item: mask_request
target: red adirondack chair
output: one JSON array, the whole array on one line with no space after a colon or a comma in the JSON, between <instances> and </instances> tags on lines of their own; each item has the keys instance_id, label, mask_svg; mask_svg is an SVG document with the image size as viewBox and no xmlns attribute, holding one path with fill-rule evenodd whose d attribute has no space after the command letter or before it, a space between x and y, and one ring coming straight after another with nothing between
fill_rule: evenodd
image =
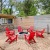
<instances>
[{"instance_id":1,"label":"red adirondack chair","mask_svg":"<svg viewBox=\"0 0 50 50\"><path fill-rule=\"evenodd\" d=\"M7 31L11 31L10 30L7 26L5 30Z\"/></svg>"},{"instance_id":2,"label":"red adirondack chair","mask_svg":"<svg viewBox=\"0 0 50 50\"><path fill-rule=\"evenodd\" d=\"M18 26L18 32L23 32L23 30L21 26Z\"/></svg>"},{"instance_id":3,"label":"red adirondack chair","mask_svg":"<svg viewBox=\"0 0 50 50\"><path fill-rule=\"evenodd\" d=\"M10 34L11 35L15 35L15 31L14 30L10 30L7 26L5 30L6 30L6 36Z\"/></svg>"},{"instance_id":4,"label":"red adirondack chair","mask_svg":"<svg viewBox=\"0 0 50 50\"><path fill-rule=\"evenodd\" d=\"M15 32L11 31L7 28L6 29L6 34L7 38L6 42L10 41L8 42L11 43L15 40L17 41L17 35L15 35Z\"/></svg>"},{"instance_id":5,"label":"red adirondack chair","mask_svg":"<svg viewBox=\"0 0 50 50\"><path fill-rule=\"evenodd\" d=\"M7 36L7 38L6 42L10 42L8 43L10 44L14 41L16 40L17 42L17 35L15 35L9 36L11 35Z\"/></svg>"},{"instance_id":6,"label":"red adirondack chair","mask_svg":"<svg viewBox=\"0 0 50 50\"><path fill-rule=\"evenodd\" d=\"M36 31L36 37L40 37L44 38L43 34L45 31L45 29L41 30L43 31Z\"/></svg>"},{"instance_id":7,"label":"red adirondack chair","mask_svg":"<svg viewBox=\"0 0 50 50\"><path fill-rule=\"evenodd\" d=\"M31 27L27 29L27 30L29 33L31 29L33 31L34 30L33 26L29 26Z\"/></svg>"},{"instance_id":8,"label":"red adirondack chair","mask_svg":"<svg viewBox=\"0 0 50 50\"><path fill-rule=\"evenodd\" d=\"M33 42L35 42L36 44L35 38L34 40L35 32L31 31L30 30L30 35L28 36L25 34L24 36L26 41L30 44L32 42L29 42L33 40Z\"/></svg>"}]
</instances>

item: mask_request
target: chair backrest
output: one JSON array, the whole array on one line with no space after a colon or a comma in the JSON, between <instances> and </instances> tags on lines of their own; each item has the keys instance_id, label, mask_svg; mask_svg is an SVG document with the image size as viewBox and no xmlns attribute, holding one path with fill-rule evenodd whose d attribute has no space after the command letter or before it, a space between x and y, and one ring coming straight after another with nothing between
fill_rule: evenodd
<instances>
[{"instance_id":1,"label":"chair backrest","mask_svg":"<svg viewBox=\"0 0 50 50\"><path fill-rule=\"evenodd\" d=\"M9 37L11 35L9 33L11 32L7 31L6 32L6 36Z\"/></svg>"},{"instance_id":2,"label":"chair backrest","mask_svg":"<svg viewBox=\"0 0 50 50\"><path fill-rule=\"evenodd\" d=\"M40 31L36 31L36 34L40 34L39 33L42 35L45 31L45 27L44 29Z\"/></svg>"},{"instance_id":3,"label":"chair backrest","mask_svg":"<svg viewBox=\"0 0 50 50\"><path fill-rule=\"evenodd\" d=\"M10 30L7 26L5 30L7 31L11 31Z\"/></svg>"},{"instance_id":4,"label":"chair backrest","mask_svg":"<svg viewBox=\"0 0 50 50\"><path fill-rule=\"evenodd\" d=\"M34 30L33 26L30 26L30 29L33 30Z\"/></svg>"},{"instance_id":5,"label":"chair backrest","mask_svg":"<svg viewBox=\"0 0 50 50\"><path fill-rule=\"evenodd\" d=\"M45 31L45 30L44 28L41 32L42 35Z\"/></svg>"},{"instance_id":6,"label":"chair backrest","mask_svg":"<svg viewBox=\"0 0 50 50\"><path fill-rule=\"evenodd\" d=\"M23 32L23 30L21 26L18 26L18 32Z\"/></svg>"},{"instance_id":7,"label":"chair backrest","mask_svg":"<svg viewBox=\"0 0 50 50\"><path fill-rule=\"evenodd\" d=\"M7 37L11 36L10 35L9 32L10 34L10 29L7 27L5 28L6 32L5 32Z\"/></svg>"},{"instance_id":8,"label":"chair backrest","mask_svg":"<svg viewBox=\"0 0 50 50\"><path fill-rule=\"evenodd\" d=\"M35 33L36 32L30 31L29 40L30 40L34 39Z\"/></svg>"},{"instance_id":9,"label":"chair backrest","mask_svg":"<svg viewBox=\"0 0 50 50\"><path fill-rule=\"evenodd\" d=\"M15 31L13 30L11 31L7 26L6 29L6 36L9 37L13 35L15 35Z\"/></svg>"},{"instance_id":10,"label":"chair backrest","mask_svg":"<svg viewBox=\"0 0 50 50\"><path fill-rule=\"evenodd\" d=\"M32 30L33 31L34 30L33 26L29 26L31 27L26 31L30 32Z\"/></svg>"}]
</instances>

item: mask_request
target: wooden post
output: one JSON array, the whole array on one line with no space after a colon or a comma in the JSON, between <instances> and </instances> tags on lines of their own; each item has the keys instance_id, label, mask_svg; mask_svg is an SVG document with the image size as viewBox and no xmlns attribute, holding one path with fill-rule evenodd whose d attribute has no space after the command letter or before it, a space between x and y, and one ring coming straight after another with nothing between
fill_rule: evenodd
<instances>
[{"instance_id":1,"label":"wooden post","mask_svg":"<svg viewBox=\"0 0 50 50\"><path fill-rule=\"evenodd\" d=\"M47 34L50 34L49 31L49 24L47 24Z\"/></svg>"}]
</instances>

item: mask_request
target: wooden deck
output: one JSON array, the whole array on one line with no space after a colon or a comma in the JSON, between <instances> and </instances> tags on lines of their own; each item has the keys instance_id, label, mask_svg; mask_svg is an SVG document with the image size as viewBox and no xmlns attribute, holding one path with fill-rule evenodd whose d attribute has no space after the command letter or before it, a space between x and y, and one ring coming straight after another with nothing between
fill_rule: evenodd
<instances>
[{"instance_id":1,"label":"wooden deck","mask_svg":"<svg viewBox=\"0 0 50 50\"><path fill-rule=\"evenodd\" d=\"M37 37L35 37L36 43L29 44L24 39L18 39L18 41L17 42L15 41L12 44L9 44L4 41L6 40L7 37L5 36L5 32L0 32L0 47L2 47L2 49L4 49L4 50L50 50L50 34L44 33L44 36L45 38L40 38L39 37L37 38ZM17 34L17 31L16 31L16 34ZM0 49L1 50L1 48Z\"/></svg>"}]
</instances>

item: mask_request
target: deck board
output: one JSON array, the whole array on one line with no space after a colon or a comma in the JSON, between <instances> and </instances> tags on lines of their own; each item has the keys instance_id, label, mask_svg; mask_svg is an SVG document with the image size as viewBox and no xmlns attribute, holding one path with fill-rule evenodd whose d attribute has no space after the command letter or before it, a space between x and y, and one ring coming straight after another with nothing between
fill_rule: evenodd
<instances>
[{"instance_id":1,"label":"deck board","mask_svg":"<svg viewBox=\"0 0 50 50\"><path fill-rule=\"evenodd\" d=\"M3 49L8 50L50 50L50 34L44 33L44 38L41 38L37 37L39 38L35 37L36 43L30 44L29 44L23 39L18 39L17 43L15 40L12 44L9 44L5 42L5 41L7 37L5 36L5 32L1 32L0 35L0 45ZM16 31L16 33L17 33L17 32ZM1 47L0 49L1 50Z\"/></svg>"}]
</instances>

